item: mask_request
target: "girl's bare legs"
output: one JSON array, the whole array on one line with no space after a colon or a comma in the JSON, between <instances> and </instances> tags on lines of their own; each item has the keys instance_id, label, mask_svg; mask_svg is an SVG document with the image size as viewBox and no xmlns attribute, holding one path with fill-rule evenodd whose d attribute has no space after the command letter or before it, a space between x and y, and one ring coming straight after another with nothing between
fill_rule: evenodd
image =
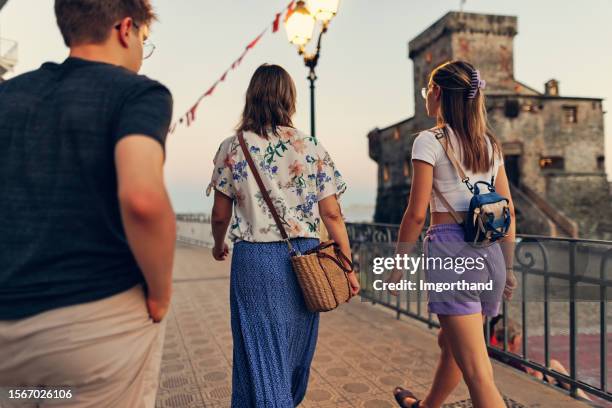
<instances>
[{"instance_id":1,"label":"girl's bare legs","mask_svg":"<svg viewBox=\"0 0 612 408\"><path fill-rule=\"evenodd\" d=\"M440 356L432 385L426 397L420 404L422 407L437 408L441 406L447 398L457 386L462 378L462 374L452 354L451 347L449 343L449 338L445 335L446 329L441 329L438 335L438 344L441 350Z\"/></svg>"},{"instance_id":2,"label":"girl's bare legs","mask_svg":"<svg viewBox=\"0 0 612 408\"><path fill-rule=\"evenodd\" d=\"M459 383L463 374L453 355L453 346L449 339L458 339L460 334L453 331L452 327L445 329L442 320L447 317L456 318L468 317L466 316L443 316L439 315L439 320L443 326L438 335L438 344L441 350L441 354L438 363L433 382L427 395L421 402L419 407L424 408L439 408L446 400ZM469 315L475 316L478 321L478 331L475 333L481 333L482 329L483 315ZM484 348L485 357L485 363L490 367L490 361L486 350L486 346L483 339L482 344ZM464 347L463 341L472 341L477 340L470 337L462 340L455 346ZM408 398L404 401L408 406L416 400ZM479 406L493 407L497 405L490 405L489 404ZM491 370L491 382L493 380ZM457 344L457 340L453 341ZM505 405L500 406L505 408Z\"/></svg>"},{"instance_id":3,"label":"girl's bare legs","mask_svg":"<svg viewBox=\"0 0 612 408\"><path fill-rule=\"evenodd\" d=\"M469 390L471 398L475 408L505 408L505 404L494 382L492 366L488 356L482 328L482 314L477 314L456 316L446 315L439 315L440 324L446 335L447 341L455 361L462 373Z\"/></svg>"}]
</instances>

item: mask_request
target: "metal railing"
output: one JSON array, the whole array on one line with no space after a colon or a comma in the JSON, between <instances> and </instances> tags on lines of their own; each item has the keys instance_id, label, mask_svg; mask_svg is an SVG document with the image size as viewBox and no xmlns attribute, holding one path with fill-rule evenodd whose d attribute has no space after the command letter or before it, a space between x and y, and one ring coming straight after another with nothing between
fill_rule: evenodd
<instances>
[{"instance_id":1,"label":"metal railing","mask_svg":"<svg viewBox=\"0 0 612 408\"><path fill-rule=\"evenodd\" d=\"M485 325L485 336L490 355L501 360L520 364L569 385L571 395L576 397L578 389L607 401L612 401L607 382L608 300L608 291L612 286L612 242L569 238L554 238L531 235L518 235L515 247L515 272L519 281L519 286L511 303L504 301L502 305L504 335L503 348L492 347L489 318ZM399 225L363 223L348 223L347 228L352 246L354 261L362 282L361 297L394 310L399 318L404 315L425 323L431 328L440 326L436 317L427 311L425 294L418 290L401 292L399 296L393 297L387 292L374 290L372 283L375 277L371 270L372 260L374 256L388 256L397 241ZM578 353L580 330L587 333L599 332L599 347L587 351L598 354L599 370L597 384L589 383L578 378L580 361ZM551 369L551 335L563 340L568 332L569 358L569 374L565 375ZM513 313L519 314L522 330L522 351L519 355L508 351L508 320ZM543 355L539 357L530 355L531 329L543 335ZM535 325L533 313L537 309L541 309L541 319ZM414 278L421 279L423 272L419 270ZM587 307L579 317L579 306ZM561 322L566 313L567 327ZM587 327L579 328L581 322L587 322Z\"/></svg>"},{"instance_id":2,"label":"metal railing","mask_svg":"<svg viewBox=\"0 0 612 408\"><path fill-rule=\"evenodd\" d=\"M176 216L176 220L181 222L185 222L206 223L210 223L210 215L203 213L190 213L186 214L177 214Z\"/></svg>"},{"instance_id":3,"label":"metal railing","mask_svg":"<svg viewBox=\"0 0 612 408\"><path fill-rule=\"evenodd\" d=\"M207 247L211 247L213 243L213 239L210 224L210 217L208 214L200 213L191 213L187 214L176 214L177 230L177 241L186 244Z\"/></svg>"}]
</instances>

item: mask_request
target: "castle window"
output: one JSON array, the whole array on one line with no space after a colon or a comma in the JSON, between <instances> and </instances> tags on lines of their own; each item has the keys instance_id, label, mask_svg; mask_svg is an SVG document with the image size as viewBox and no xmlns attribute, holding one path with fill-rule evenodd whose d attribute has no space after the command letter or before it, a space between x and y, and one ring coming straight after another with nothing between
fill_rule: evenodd
<instances>
[{"instance_id":1,"label":"castle window","mask_svg":"<svg viewBox=\"0 0 612 408\"><path fill-rule=\"evenodd\" d=\"M511 118L515 118L519 116L520 110L520 105L518 100L514 99L509 99L505 101L504 109L504 113L506 117Z\"/></svg>"},{"instance_id":2,"label":"castle window","mask_svg":"<svg viewBox=\"0 0 612 408\"><path fill-rule=\"evenodd\" d=\"M548 157L540 157L539 164L541 169L552 170L564 170L564 158L557 156L550 156Z\"/></svg>"},{"instance_id":3,"label":"castle window","mask_svg":"<svg viewBox=\"0 0 612 408\"><path fill-rule=\"evenodd\" d=\"M577 123L577 107L575 106L563 106L563 113L564 121L566 124L570 124Z\"/></svg>"},{"instance_id":4,"label":"castle window","mask_svg":"<svg viewBox=\"0 0 612 408\"><path fill-rule=\"evenodd\" d=\"M388 164L384 164L383 167L383 181L385 182L389 182L390 178L390 173L389 166Z\"/></svg>"},{"instance_id":5,"label":"castle window","mask_svg":"<svg viewBox=\"0 0 612 408\"><path fill-rule=\"evenodd\" d=\"M523 105L522 110L528 112L537 112L538 108L538 107L530 102L526 103L528 104Z\"/></svg>"},{"instance_id":6,"label":"castle window","mask_svg":"<svg viewBox=\"0 0 612 408\"><path fill-rule=\"evenodd\" d=\"M410 161L409 159L405 159L404 161L403 168L403 174L406 178L410 177Z\"/></svg>"},{"instance_id":7,"label":"castle window","mask_svg":"<svg viewBox=\"0 0 612 408\"><path fill-rule=\"evenodd\" d=\"M601 155L597 157L597 169L601 171L604 171L605 169L605 159L603 155Z\"/></svg>"}]
</instances>

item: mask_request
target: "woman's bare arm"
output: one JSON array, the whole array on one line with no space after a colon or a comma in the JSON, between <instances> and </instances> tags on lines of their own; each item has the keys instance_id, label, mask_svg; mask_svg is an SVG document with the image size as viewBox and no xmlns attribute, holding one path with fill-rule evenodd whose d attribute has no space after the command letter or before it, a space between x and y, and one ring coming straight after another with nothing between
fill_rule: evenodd
<instances>
[{"instance_id":1,"label":"woman's bare arm","mask_svg":"<svg viewBox=\"0 0 612 408\"><path fill-rule=\"evenodd\" d=\"M349 260L352 260L352 256L348 234L346 228L340 207L335 194L330 196L329 196L318 202L319 214L326 228L331 239L335 241L339 246L340 250L346 255ZM350 273L348 276L352 291L352 294L355 295L359 292L360 286L355 273ZM350 267L350 265L345 266Z\"/></svg>"},{"instance_id":2,"label":"woman's bare arm","mask_svg":"<svg viewBox=\"0 0 612 408\"><path fill-rule=\"evenodd\" d=\"M319 214L329 234L330 238L338 244L342 252L346 255L348 259L352 259L352 255L348 235L340 207L337 200L336 195L331 195L318 202Z\"/></svg>"},{"instance_id":3,"label":"woman's bare arm","mask_svg":"<svg viewBox=\"0 0 612 408\"><path fill-rule=\"evenodd\" d=\"M211 224L214 241L213 255L216 260L224 260L228 253L227 245L225 242L225 238L232 214L232 208L233 200L229 197L215 189L214 202L211 218Z\"/></svg>"}]
</instances>

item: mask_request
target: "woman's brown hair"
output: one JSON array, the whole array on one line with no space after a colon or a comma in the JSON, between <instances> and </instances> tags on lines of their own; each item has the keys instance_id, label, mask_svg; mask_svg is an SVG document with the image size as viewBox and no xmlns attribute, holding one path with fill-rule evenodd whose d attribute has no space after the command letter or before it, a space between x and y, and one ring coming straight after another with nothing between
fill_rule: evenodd
<instances>
[{"instance_id":1,"label":"woman's brown hair","mask_svg":"<svg viewBox=\"0 0 612 408\"><path fill-rule=\"evenodd\" d=\"M267 138L269 131L278 136L277 126L284 126L293 127L292 118L296 109L296 91L294 82L290 75L281 67L276 65L263 64L256 70L251 79L246 95L246 101L241 120L236 129L238 131L250 131Z\"/></svg>"},{"instance_id":2,"label":"woman's brown hair","mask_svg":"<svg viewBox=\"0 0 612 408\"><path fill-rule=\"evenodd\" d=\"M500 145L488 125L484 94L472 80L476 70L472 65L464 61L451 61L436 67L431 73L429 82L438 86L441 90L440 108L437 119L437 124L440 128L446 124L452 128L459 140L463 153L463 163L466 168L475 173L480 173L488 171L492 167L495 154L501 158L502 154ZM490 140L493 150L493 155L489 154L486 138Z\"/></svg>"}]
</instances>

